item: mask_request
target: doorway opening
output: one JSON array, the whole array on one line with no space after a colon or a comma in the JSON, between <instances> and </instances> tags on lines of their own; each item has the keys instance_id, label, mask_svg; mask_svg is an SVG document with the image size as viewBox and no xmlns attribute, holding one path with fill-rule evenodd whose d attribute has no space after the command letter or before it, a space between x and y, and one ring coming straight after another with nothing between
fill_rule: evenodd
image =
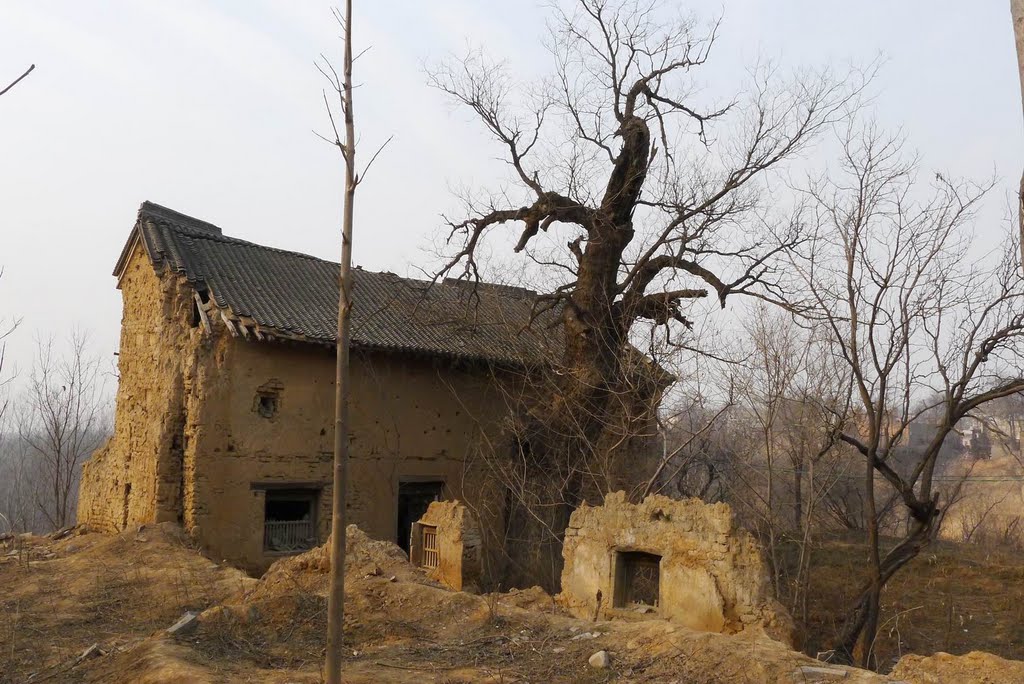
<instances>
[{"instance_id":1,"label":"doorway opening","mask_svg":"<svg viewBox=\"0 0 1024 684\"><path fill-rule=\"evenodd\" d=\"M660 568L661 556L649 553L631 551L627 552L616 552L616 566L614 596L614 605L618 608L630 608L640 606L657 607L660 599Z\"/></svg>"},{"instance_id":2,"label":"doorway opening","mask_svg":"<svg viewBox=\"0 0 1024 684\"><path fill-rule=\"evenodd\" d=\"M444 481L420 481L418 482L400 482L398 492L397 529L397 544L408 554L410 550L410 538L413 524L419 520L425 513L431 502L443 500Z\"/></svg>"}]
</instances>

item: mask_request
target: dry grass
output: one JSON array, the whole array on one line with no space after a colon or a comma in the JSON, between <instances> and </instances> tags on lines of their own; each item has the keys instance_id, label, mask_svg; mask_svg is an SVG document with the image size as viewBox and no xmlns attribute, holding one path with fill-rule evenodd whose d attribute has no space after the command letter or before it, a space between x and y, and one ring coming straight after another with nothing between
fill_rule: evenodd
<instances>
[{"instance_id":1,"label":"dry grass","mask_svg":"<svg viewBox=\"0 0 1024 684\"><path fill-rule=\"evenodd\" d=\"M897 574L883 592L882 621L876 648L882 670L888 671L902 655L910 653L929 655L938 651L959 654L984 650L1011 659L1024 659L1024 554L939 541ZM857 542L833 540L814 548L809 620L805 650L811 654L828 648L853 598L866 556L866 548Z\"/></svg>"},{"instance_id":2,"label":"dry grass","mask_svg":"<svg viewBox=\"0 0 1024 684\"><path fill-rule=\"evenodd\" d=\"M222 601L253 581L237 570L218 566L194 551L173 525L157 525L112 536L96 534L76 535L56 542L42 538L27 539L27 563L5 556L0 568L0 683L40 680L73 659L94 643L104 644L109 650L129 646L177 620L187 610L202 610Z\"/></svg>"}]
</instances>

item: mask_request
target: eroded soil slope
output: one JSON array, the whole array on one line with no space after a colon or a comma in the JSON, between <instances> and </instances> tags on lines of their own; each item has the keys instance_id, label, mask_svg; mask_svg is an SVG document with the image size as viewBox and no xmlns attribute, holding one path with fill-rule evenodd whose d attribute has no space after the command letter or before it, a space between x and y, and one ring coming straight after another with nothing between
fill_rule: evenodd
<instances>
[{"instance_id":1,"label":"eroded soil slope","mask_svg":"<svg viewBox=\"0 0 1024 684\"><path fill-rule=\"evenodd\" d=\"M277 563L261 580L253 580L232 569L216 565L191 548L173 527L157 526L113 536L84 534L57 541L32 539L27 554L5 556L0 566L0 585L5 589L0 619L0 682L319 682L324 643L328 563L323 548ZM667 682L692 683L828 681L815 668L824 666L755 632L734 636L694 632L662 620L595 622L568 617L540 589L480 596L448 591L422 576L393 544L372 540L350 527L346 625L346 682ZM171 637L165 631L185 610L202 611L196 629ZM848 669L844 682L889 682L889 678ZM600 649L610 652L610 667L592 668L587 659ZM932 681L917 674L905 678L912 682ZM85 659L80 655L94 643L98 647Z\"/></svg>"},{"instance_id":2,"label":"eroded soil slope","mask_svg":"<svg viewBox=\"0 0 1024 684\"><path fill-rule=\"evenodd\" d=\"M36 537L13 538L0 545L0 682L18 682L52 673L52 669L77 656L95 642L111 650L126 647L173 623L186 610L203 610L251 586L256 582L233 568L217 565L192 549L178 527L164 523L115 535L73 533L60 540Z\"/></svg>"}]
</instances>

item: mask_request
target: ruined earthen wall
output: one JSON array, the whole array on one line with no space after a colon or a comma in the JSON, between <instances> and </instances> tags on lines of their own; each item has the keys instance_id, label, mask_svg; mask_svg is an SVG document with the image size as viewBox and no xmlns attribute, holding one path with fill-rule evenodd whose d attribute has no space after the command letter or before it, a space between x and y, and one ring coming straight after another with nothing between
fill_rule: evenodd
<instances>
[{"instance_id":1,"label":"ruined earthen wall","mask_svg":"<svg viewBox=\"0 0 1024 684\"><path fill-rule=\"evenodd\" d=\"M215 558L228 560L252 571L261 571L276 558L263 552L263 524L266 487L293 484L320 488L317 520L320 539L326 539L331 499L335 359L333 349L294 343L233 339L218 316L209 317L210 333L192 319L193 289L177 274L157 276L141 244L135 247L120 282L124 305L119 363L120 374L114 436L84 465L78 519L99 529L116 530L134 524L177 520ZM489 502L482 515L490 530L498 530L503 507L478 468L466 466L467 454L480 443L481 431L494 435L507 410L487 371L454 368L446 362L391 354L356 353L352 357L352 422L349 519L373 536L394 541L399 480L444 480L450 497ZM256 394L267 387L279 392L277 413L269 419L257 412Z\"/></svg>"},{"instance_id":2,"label":"ruined earthen wall","mask_svg":"<svg viewBox=\"0 0 1024 684\"><path fill-rule=\"evenodd\" d=\"M334 352L330 349L303 345L227 339L216 366L199 370L197 376L205 374L203 396L188 408L185 492L186 525L212 555L259 572L276 558L263 552L263 525L266 488L291 484L320 488L317 524L321 541L326 538L330 518L334 403ZM452 369L448 364L393 355L359 353L352 356L349 520L375 538L395 540L398 485L400 480L444 480L448 496L462 498L480 493L483 484L466 478L464 462L468 448L477 441L480 413L496 423L504 413L486 374ZM259 391L276 387L279 407L272 418L263 417L256 408ZM472 416L465 406L475 407Z\"/></svg>"},{"instance_id":3,"label":"ruined earthen wall","mask_svg":"<svg viewBox=\"0 0 1024 684\"><path fill-rule=\"evenodd\" d=\"M78 521L100 529L117 530L132 524L177 520L180 512L181 460L183 449L183 361L199 354L203 344L199 331L189 325L193 290L180 277L169 275L162 278L156 274L141 244L137 243L122 276L123 314L118 365L119 373L114 432L109 441L84 464L78 510Z\"/></svg>"},{"instance_id":4,"label":"ruined earthen wall","mask_svg":"<svg viewBox=\"0 0 1024 684\"><path fill-rule=\"evenodd\" d=\"M410 551L410 561L419 566L423 564L423 544L419 532L423 524L436 527L438 559L437 567L428 569L427 576L455 591L480 591L482 567L482 537L476 518L463 504L456 500L432 502L423 517L414 525Z\"/></svg>"},{"instance_id":5,"label":"ruined earthen wall","mask_svg":"<svg viewBox=\"0 0 1024 684\"><path fill-rule=\"evenodd\" d=\"M738 632L750 625L762 625L773 637L786 641L791 640L791 621L770 594L770 582L759 548L749 533L736 527L730 508L725 504L706 504L696 499L681 501L655 495L638 504L630 504L622 491L608 495L602 507L582 506L573 513L565 537L561 601L579 617L639 615L634 611L614 607L616 552L644 552L660 556L659 604L654 614L698 630L716 632Z\"/></svg>"}]
</instances>

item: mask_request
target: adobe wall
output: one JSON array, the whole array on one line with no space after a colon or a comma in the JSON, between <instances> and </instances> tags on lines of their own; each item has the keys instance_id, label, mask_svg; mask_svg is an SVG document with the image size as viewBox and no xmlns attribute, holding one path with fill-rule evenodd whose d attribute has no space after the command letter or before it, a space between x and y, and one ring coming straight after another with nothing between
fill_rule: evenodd
<instances>
[{"instance_id":1,"label":"adobe wall","mask_svg":"<svg viewBox=\"0 0 1024 684\"><path fill-rule=\"evenodd\" d=\"M565 536L561 601L574 615L587 618L644 617L634 610L614 607L616 553L635 551L660 555L660 604L649 615L666 618L698 631L737 633L752 625L761 625L773 638L792 643L792 622L782 607L771 597L768 573L757 544L750 534L736 526L730 508L724 503L706 504L697 499L675 500L660 495L648 496L641 504L629 504L623 492L608 494L602 507L581 506L572 515Z\"/></svg>"},{"instance_id":2,"label":"adobe wall","mask_svg":"<svg viewBox=\"0 0 1024 684\"><path fill-rule=\"evenodd\" d=\"M423 566L423 546L420 531L423 525L435 526L438 556L438 566L427 570L427 576L455 591L480 591L482 567L482 537L475 517L463 504L456 500L433 502L419 521L413 525L410 553L410 561L417 566Z\"/></svg>"},{"instance_id":3,"label":"adobe wall","mask_svg":"<svg viewBox=\"0 0 1024 684\"><path fill-rule=\"evenodd\" d=\"M162 278L156 274L142 246L137 244L125 268L121 282L123 311L118 364L119 378L113 436L83 466L77 520L101 530L113 531L122 529L127 525L178 520L181 509L181 458L185 447L183 401L185 388L184 365L206 354L209 346L197 329L189 326L192 290L183 279L173 276Z\"/></svg>"},{"instance_id":4,"label":"adobe wall","mask_svg":"<svg viewBox=\"0 0 1024 684\"><path fill-rule=\"evenodd\" d=\"M186 523L210 553L253 571L263 571L276 557L263 553L263 521L266 489L294 483L319 488L318 526L321 540L326 539L330 516L334 413L334 352L328 348L230 339L216 377L206 378L204 397L188 408L190 441L186 457ZM389 355L360 353L352 355L349 520L375 538L395 540L398 487L401 480L444 480L447 498L478 499L487 492L486 484L465 473L466 452L478 441L479 414L493 421L486 429L497 432L504 405L485 374L452 369L448 364ZM278 392L278 412L270 419L256 411L257 393L270 386Z\"/></svg>"},{"instance_id":5,"label":"adobe wall","mask_svg":"<svg viewBox=\"0 0 1024 684\"><path fill-rule=\"evenodd\" d=\"M220 319L210 317L211 333L192 321L193 290L179 275L157 276L142 246L135 247L120 282L124 303L114 435L84 464L78 511L79 521L108 532L143 523L178 521L214 558L227 560L252 572L262 572L277 557L263 552L263 521L266 488L296 483L320 488L318 522L320 541L326 540L330 514L333 436L335 354L332 349L290 343L249 341L231 337ZM446 362L389 355L357 353L352 354L352 421L349 520L376 538L395 540L398 485L401 480L444 480L447 497L472 502L488 501L483 522L490 531L500 530L503 497L465 460L484 432L495 436L507 409L487 372L454 369ZM270 419L259 414L254 403L259 390L271 386L279 391L279 411Z\"/></svg>"}]
</instances>

